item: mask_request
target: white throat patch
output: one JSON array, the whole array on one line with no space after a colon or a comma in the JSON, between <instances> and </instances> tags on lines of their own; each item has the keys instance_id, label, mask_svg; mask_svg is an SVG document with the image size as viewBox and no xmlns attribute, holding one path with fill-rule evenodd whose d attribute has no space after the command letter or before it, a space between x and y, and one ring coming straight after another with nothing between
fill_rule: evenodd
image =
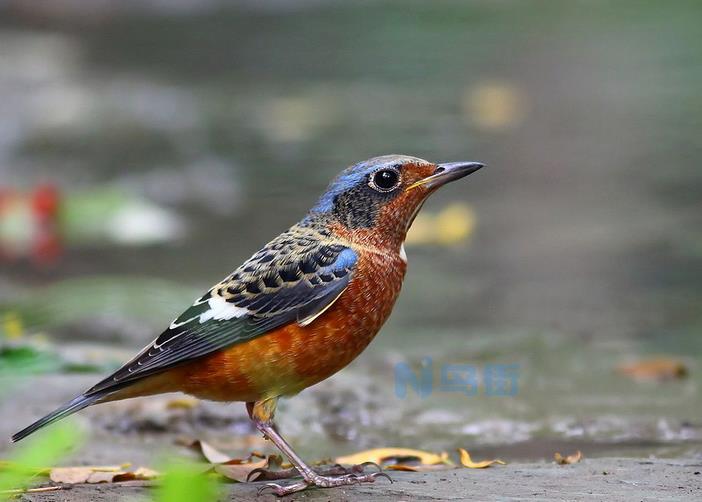
<instances>
[{"instance_id":1,"label":"white throat patch","mask_svg":"<svg viewBox=\"0 0 702 502\"><path fill-rule=\"evenodd\" d=\"M404 263L408 263L407 255L405 249L404 243L403 243L400 248L399 255L401 259Z\"/></svg>"}]
</instances>

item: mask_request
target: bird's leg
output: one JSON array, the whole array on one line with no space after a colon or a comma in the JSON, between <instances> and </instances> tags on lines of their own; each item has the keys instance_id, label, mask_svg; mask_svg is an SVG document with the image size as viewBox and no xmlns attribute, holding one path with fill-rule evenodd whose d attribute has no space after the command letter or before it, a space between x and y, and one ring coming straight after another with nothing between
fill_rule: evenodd
<instances>
[{"instance_id":1,"label":"bird's leg","mask_svg":"<svg viewBox=\"0 0 702 502\"><path fill-rule=\"evenodd\" d=\"M303 490L310 486L314 486L326 488L331 487L349 485L366 482L374 482L377 477L385 477L393 482L387 474L380 472L376 472L368 474L347 474L339 476L323 476L317 473L303 461L277 431L274 426L273 419L277 402L277 398L251 403L247 403L247 409L252 420L265 437L274 443L283 454L287 457L303 478L303 481L284 486L274 483L267 483L258 493L269 487L277 496L283 496Z\"/></svg>"}]
</instances>

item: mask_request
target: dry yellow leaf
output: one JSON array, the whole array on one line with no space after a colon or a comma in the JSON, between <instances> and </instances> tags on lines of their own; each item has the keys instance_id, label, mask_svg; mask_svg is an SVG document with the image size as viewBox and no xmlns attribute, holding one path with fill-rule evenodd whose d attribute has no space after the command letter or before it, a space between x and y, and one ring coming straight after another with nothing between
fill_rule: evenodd
<instances>
[{"instance_id":1,"label":"dry yellow leaf","mask_svg":"<svg viewBox=\"0 0 702 502\"><path fill-rule=\"evenodd\" d=\"M460 454L460 461L462 466L468 468L475 469L479 469L486 468L490 466L496 464L503 465L507 464L503 461L498 459L492 460L487 460L478 462L474 462L471 457L469 453L463 448L459 448L458 450Z\"/></svg>"},{"instance_id":2,"label":"dry yellow leaf","mask_svg":"<svg viewBox=\"0 0 702 502\"><path fill-rule=\"evenodd\" d=\"M380 448L368 450L349 455L335 458L335 462L339 464L355 465L367 462L372 462L380 465L384 462L393 459L417 459L423 464L431 465L434 464L451 464L450 459L448 457L448 453L444 452L437 454L413 449L388 447L390 448Z\"/></svg>"},{"instance_id":3,"label":"dry yellow leaf","mask_svg":"<svg viewBox=\"0 0 702 502\"><path fill-rule=\"evenodd\" d=\"M403 471L412 472L417 472L417 466L412 466L400 464L393 464L385 466L384 465L384 469L387 470Z\"/></svg>"},{"instance_id":4,"label":"dry yellow leaf","mask_svg":"<svg viewBox=\"0 0 702 502\"><path fill-rule=\"evenodd\" d=\"M90 467L59 467L51 470L49 477L54 483L77 484L86 483L90 476L95 471Z\"/></svg>"},{"instance_id":5,"label":"dry yellow leaf","mask_svg":"<svg viewBox=\"0 0 702 502\"><path fill-rule=\"evenodd\" d=\"M129 461L118 466L90 466L93 471L98 472L114 472L130 470L129 469L132 465Z\"/></svg>"},{"instance_id":6,"label":"dry yellow leaf","mask_svg":"<svg viewBox=\"0 0 702 502\"><path fill-rule=\"evenodd\" d=\"M573 454L563 457L558 451L554 455L554 459L558 465L563 465L574 464L579 462L582 458L582 454L580 449Z\"/></svg>"},{"instance_id":7,"label":"dry yellow leaf","mask_svg":"<svg viewBox=\"0 0 702 502\"><path fill-rule=\"evenodd\" d=\"M456 466L452 463L448 463L446 464L435 464L431 465L423 464L410 465L402 464L396 464L384 465L383 468L385 470L404 471L411 472L425 472L443 470L451 469Z\"/></svg>"},{"instance_id":8,"label":"dry yellow leaf","mask_svg":"<svg viewBox=\"0 0 702 502\"><path fill-rule=\"evenodd\" d=\"M246 458L239 459L233 458L217 449L205 441L196 440L190 443L189 446L201 453L204 458L214 466L210 467L216 472L229 479L240 482L245 482L252 471L259 469L276 470L283 467L283 461L281 455L270 455L267 457L261 453L254 451Z\"/></svg>"},{"instance_id":9,"label":"dry yellow leaf","mask_svg":"<svg viewBox=\"0 0 702 502\"><path fill-rule=\"evenodd\" d=\"M111 482L118 482L140 480L150 480L158 478L161 474L159 472L145 467L140 467L133 471L122 473L115 474Z\"/></svg>"},{"instance_id":10,"label":"dry yellow leaf","mask_svg":"<svg viewBox=\"0 0 702 502\"><path fill-rule=\"evenodd\" d=\"M58 467L51 469L49 476L51 480L56 483L71 484L81 484L86 483L90 484L119 482L137 480L148 480L153 479L159 476L158 472L147 468L141 467L133 471L129 471L125 470L124 466L78 466L74 467Z\"/></svg>"},{"instance_id":11,"label":"dry yellow leaf","mask_svg":"<svg viewBox=\"0 0 702 502\"><path fill-rule=\"evenodd\" d=\"M204 441L197 440L191 443L190 447L200 452L205 459L209 462L213 464L219 464L228 462L232 460L232 457L218 450L214 447L208 443Z\"/></svg>"},{"instance_id":12,"label":"dry yellow leaf","mask_svg":"<svg viewBox=\"0 0 702 502\"><path fill-rule=\"evenodd\" d=\"M258 456L252 453L247 459L240 460L234 459L224 464L219 464L213 467L216 472L232 480L240 482L253 481L259 480L258 476L250 479L249 478L252 472L258 469L274 472L280 471L283 465L283 460L281 455L270 455L259 460L253 461Z\"/></svg>"},{"instance_id":13,"label":"dry yellow leaf","mask_svg":"<svg viewBox=\"0 0 702 502\"><path fill-rule=\"evenodd\" d=\"M667 357L657 357L646 359L619 365L616 370L621 374L636 379L661 381L685 378L688 374L688 369L682 361Z\"/></svg>"},{"instance_id":14,"label":"dry yellow leaf","mask_svg":"<svg viewBox=\"0 0 702 502\"><path fill-rule=\"evenodd\" d=\"M250 473L256 469L266 469L269 467L269 463L268 459L263 459L259 461L244 463L235 463L219 464L214 467L214 470L218 473L229 479L240 482L246 482Z\"/></svg>"},{"instance_id":15,"label":"dry yellow leaf","mask_svg":"<svg viewBox=\"0 0 702 502\"><path fill-rule=\"evenodd\" d=\"M199 406L200 402L198 399L186 396L182 397L169 400L166 404L166 409L170 410L177 409L193 409Z\"/></svg>"},{"instance_id":16,"label":"dry yellow leaf","mask_svg":"<svg viewBox=\"0 0 702 502\"><path fill-rule=\"evenodd\" d=\"M90 484L112 483L116 475L123 474L124 473L120 472L114 473L115 472L97 471L93 471L88 477L85 483Z\"/></svg>"}]
</instances>

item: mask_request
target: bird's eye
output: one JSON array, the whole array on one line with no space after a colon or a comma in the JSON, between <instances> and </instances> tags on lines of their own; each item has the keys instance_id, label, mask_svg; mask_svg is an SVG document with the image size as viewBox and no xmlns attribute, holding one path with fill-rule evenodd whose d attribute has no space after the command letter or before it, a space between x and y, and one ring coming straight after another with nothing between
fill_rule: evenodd
<instances>
[{"instance_id":1,"label":"bird's eye","mask_svg":"<svg viewBox=\"0 0 702 502\"><path fill-rule=\"evenodd\" d=\"M374 189L381 192L387 192L391 191L399 186L400 176L399 171L393 168L386 168L388 169L383 169L376 172L372 175L369 185Z\"/></svg>"}]
</instances>

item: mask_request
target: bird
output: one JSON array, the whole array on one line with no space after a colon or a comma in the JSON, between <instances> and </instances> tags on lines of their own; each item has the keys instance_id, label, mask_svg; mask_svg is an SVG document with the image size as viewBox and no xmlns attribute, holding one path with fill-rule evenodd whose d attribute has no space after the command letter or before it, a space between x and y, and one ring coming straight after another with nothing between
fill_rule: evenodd
<instances>
[{"instance_id":1,"label":"bird","mask_svg":"<svg viewBox=\"0 0 702 502\"><path fill-rule=\"evenodd\" d=\"M334 476L319 474L303 461L278 431L273 420L279 398L292 396L340 371L368 346L388 318L399 295L407 267L404 240L413 220L429 196L446 184L478 171L485 165L478 162L434 163L407 155L386 155L359 162L340 172L304 218L269 242L229 275L198 298L152 342L119 369L67 403L11 437L15 443L43 427L92 405L131 398L178 391L206 400L246 403L246 409L256 428L284 454L303 479L286 486L271 482L265 486L281 497L311 487L327 488L375 481L383 472L361 473L355 472Z\"/></svg>"}]
</instances>

